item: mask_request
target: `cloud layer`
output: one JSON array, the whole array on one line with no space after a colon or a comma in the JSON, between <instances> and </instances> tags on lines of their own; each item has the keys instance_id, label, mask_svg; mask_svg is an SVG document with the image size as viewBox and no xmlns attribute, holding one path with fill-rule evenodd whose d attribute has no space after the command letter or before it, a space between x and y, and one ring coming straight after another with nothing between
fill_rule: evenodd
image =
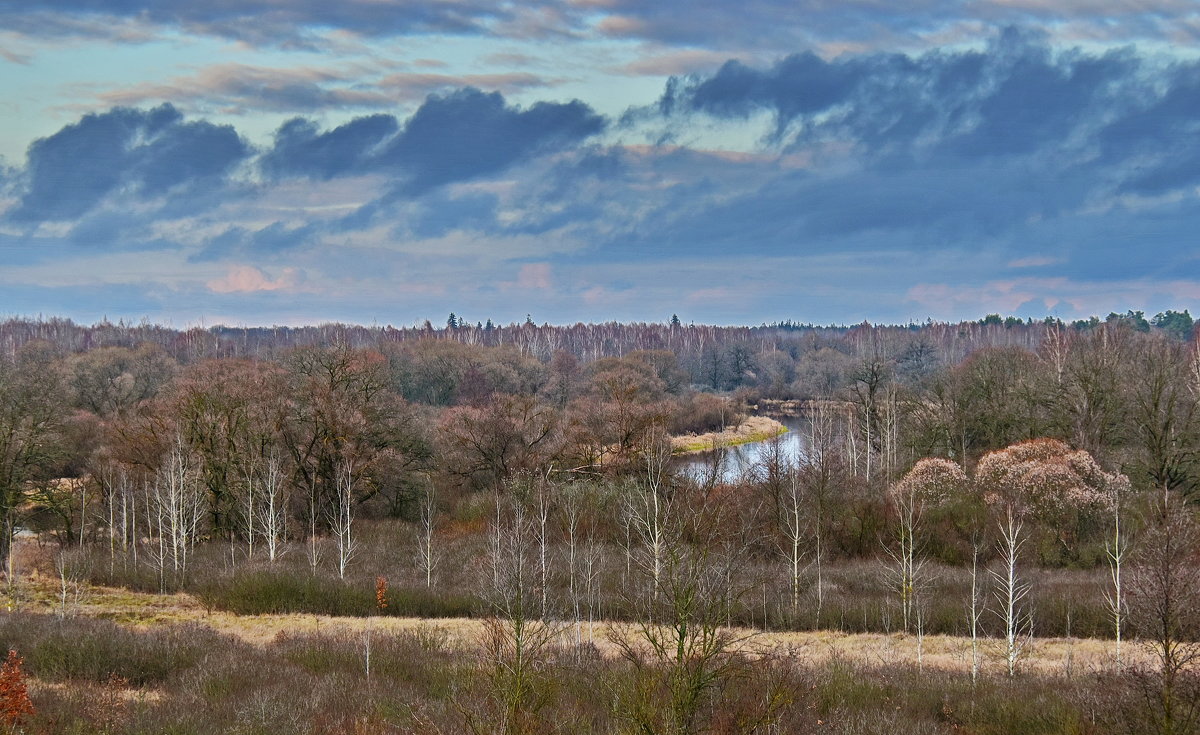
<instances>
[{"instance_id":1,"label":"cloud layer","mask_svg":"<svg viewBox=\"0 0 1200 735\"><path fill-rule=\"evenodd\" d=\"M680 317L717 321L957 318L992 311L1073 316L1109 309L1182 307L1200 291L1200 262L1192 245L1200 220L1200 61L1136 49L1065 45L1044 34L1008 28L975 45L952 44L912 52L791 53L764 64L729 59L705 73L671 77L654 104L631 108L617 120L584 99L513 100L511 95L464 85L457 74L429 74L430 93L406 113L374 84L369 112L330 123L313 114L285 119L265 140L167 104L149 108L121 106L83 116L29 145L28 154L0 178L0 245L14 256L0 282L20 287L30 310L74 287L91 289L78 303L96 305L137 291L148 314L200 308L265 321L294 318L299 297L318 318L385 319L454 311L472 320L522 318L527 311L549 320ZM260 105L307 109L307 95L347 81L300 69L275 87L234 68L215 68L161 91L186 97L200 87ZM607 20L606 33L656 37L660 10L615 1L585 21L574 6L542 8L562 33ZM479 32L521 19L470 5L446 4L412 28L455 22L460 32ZM219 6L175 8L172 23L235 22ZM288 13L348 25L358 11L353 3L335 11L290 4ZM1030 1L995 5L1074 22L1069 11ZM945 0L921 4L903 20L915 28L940 9L965 7ZM812 13L869 13L868 5L813 3ZM752 4L750 14L776 18L784 5ZM1158 9L1185 17L1190 6L1163 3ZM885 25L902 21L881 11L870 17ZM696 40L684 22L677 42Z\"/></svg>"},{"instance_id":2,"label":"cloud layer","mask_svg":"<svg viewBox=\"0 0 1200 735\"><path fill-rule=\"evenodd\" d=\"M688 48L719 48L725 50L824 48L831 51L862 50L888 44L931 46L979 35L981 28L1017 24L1050 27L1067 40L1123 41L1146 40L1183 45L1200 40L1200 11L1190 0L982 0L917 0L901 3L881 3L876 0L763 0L734 4L719 0L538 0L516 4L454 0L345 0L335 3L299 0L283 4L264 0L201 3L170 0L147 5L126 0L4 0L0 2L0 26L32 38L89 36L135 38L172 31L234 39L247 44L296 47L322 43L331 34L377 37L456 35L520 40L595 37L635 40Z\"/></svg>"}]
</instances>

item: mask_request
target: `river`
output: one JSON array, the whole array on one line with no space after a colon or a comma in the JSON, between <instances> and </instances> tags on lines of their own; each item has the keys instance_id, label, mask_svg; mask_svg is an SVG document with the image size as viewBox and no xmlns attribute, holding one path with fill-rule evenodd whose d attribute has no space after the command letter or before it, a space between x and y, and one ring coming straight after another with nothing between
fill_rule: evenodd
<instances>
[{"instance_id":1,"label":"river","mask_svg":"<svg viewBox=\"0 0 1200 735\"><path fill-rule=\"evenodd\" d=\"M781 458L793 463L804 454L808 443L806 435L807 422L797 416L771 416L789 428L788 432L776 438L682 456L675 459L675 468L678 472L704 483L716 473L718 482L731 483L739 481L749 472L758 470L764 463L764 459L774 452L773 442L777 441Z\"/></svg>"}]
</instances>

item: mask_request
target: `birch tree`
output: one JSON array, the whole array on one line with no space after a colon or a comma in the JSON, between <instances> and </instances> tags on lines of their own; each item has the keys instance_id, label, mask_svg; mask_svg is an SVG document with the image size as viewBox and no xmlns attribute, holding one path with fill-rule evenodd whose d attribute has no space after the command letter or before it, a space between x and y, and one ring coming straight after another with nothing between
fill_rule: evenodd
<instances>
[{"instance_id":1,"label":"birch tree","mask_svg":"<svg viewBox=\"0 0 1200 735\"><path fill-rule=\"evenodd\" d=\"M440 560L440 556L435 546L435 534L437 526L438 514L437 497L432 483L426 481L422 495L418 523L418 559L427 589L431 588L435 571Z\"/></svg>"},{"instance_id":2,"label":"birch tree","mask_svg":"<svg viewBox=\"0 0 1200 735\"><path fill-rule=\"evenodd\" d=\"M981 661L979 639L981 631L980 622L983 613L982 594L980 587L979 560L980 545L977 537L972 540L972 556L970 574L971 587L967 615L968 628L970 639L970 671L972 683L976 682L980 673Z\"/></svg>"},{"instance_id":3,"label":"birch tree","mask_svg":"<svg viewBox=\"0 0 1200 735\"><path fill-rule=\"evenodd\" d=\"M1106 593L1106 602L1112 620L1114 636L1114 657L1118 667L1122 666L1122 646L1123 632L1127 615L1127 606L1123 575L1123 566L1129 552L1129 543L1121 523L1130 487L1129 480L1122 475L1114 475L1107 484L1107 501L1111 510L1112 522L1112 534L1105 544L1106 556L1109 566L1111 587Z\"/></svg>"},{"instance_id":4,"label":"birch tree","mask_svg":"<svg viewBox=\"0 0 1200 735\"><path fill-rule=\"evenodd\" d=\"M630 559L636 558L646 567L656 595L659 588L667 551L667 528L672 512L671 498L666 491L666 483L671 450L669 440L661 431L647 445L642 457L644 473L643 481L629 484L623 499L623 512L625 523L635 541L640 545L641 553L631 547L626 550Z\"/></svg>"},{"instance_id":5,"label":"birch tree","mask_svg":"<svg viewBox=\"0 0 1200 735\"><path fill-rule=\"evenodd\" d=\"M1027 599L1031 588L1029 583L1019 572L1021 552L1025 543L1023 515L1012 506L1006 506L999 522L999 540L1000 568L990 570L995 587L994 594L998 607L997 612L1004 628L1004 655L1008 676L1015 676L1019 661L1033 635L1033 614Z\"/></svg>"},{"instance_id":6,"label":"birch tree","mask_svg":"<svg viewBox=\"0 0 1200 735\"><path fill-rule=\"evenodd\" d=\"M255 536L260 539L260 544L265 547L268 561L273 564L283 552L288 532L288 510L290 503L290 487L278 456L271 454L247 469L244 483L243 512L247 537L248 555L253 556Z\"/></svg>"},{"instance_id":7,"label":"birch tree","mask_svg":"<svg viewBox=\"0 0 1200 735\"><path fill-rule=\"evenodd\" d=\"M782 535L781 550L787 566L791 596L791 613L794 619L799 613L802 578L810 533L805 504L805 497L798 473L788 467L782 483L784 490L783 495L778 504Z\"/></svg>"},{"instance_id":8,"label":"birch tree","mask_svg":"<svg viewBox=\"0 0 1200 735\"><path fill-rule=\"evenodd\" d=\"M204 490L191 456L181 437L177 438L147 492L147 517L153 536L150 554L157 568L161 589L165 591L168 571L172 574L172 580L179 584L186 576L191 552L198 538L205 511Z\"/></svg>"},{"instance_id":9,"label":"birch tree","mask_svg":"<svg viewBox=\"0 0 1200 735\"><path fill-rule=\"evenodd\" d=\"M910 630L914 610L919 604L919 593L925 582L925 562L920 535L922 519L926 511L937 506L969 487L968 477L958 465L945 459L927 458L919 461L900 481L889 488L889 498L897 516L896 544L886 549L893 561L892 582L899 596L904 630Z\"/></svg>"},{"instance_id":10,"label":"birch tree","mask_svg":"<svg viewBox=\"0 0 1200 735\"><path fill-rule=\"evenodd\" d=\"M339 469L337 477L337 496L334 508L335 517L330 521L337 548L337 565L339 577L343 579L350 563L358 551L358 545L353 536L353 496L354 474L352 465L346 461Z\"/></svg>"},{"instance_id":11,"label":"birch tree","mask_svg":"<svg viewBox=\"0 0 1200 735\"><path fill-rule=\"evenodd\" d=\"M1005 657L1009 676L1015 675L1026 642L1032 635L1033 614L1029 604L1030 585L1021 572L1022 554L1027 542L1027 519L1034 518L1052 522L1059 542L1065 544L1073 511L1103 506L1107 489L1121 480L1115 475L1104 472L1087 451L1073 450L1062 442L1049 439L1036 439L1015 444L984 456L976 466L975 483L985 502L992 510L999 534L998 547L1002 567L992 571L999 617L1005 629Z\"/></svg>"}]
</instances>

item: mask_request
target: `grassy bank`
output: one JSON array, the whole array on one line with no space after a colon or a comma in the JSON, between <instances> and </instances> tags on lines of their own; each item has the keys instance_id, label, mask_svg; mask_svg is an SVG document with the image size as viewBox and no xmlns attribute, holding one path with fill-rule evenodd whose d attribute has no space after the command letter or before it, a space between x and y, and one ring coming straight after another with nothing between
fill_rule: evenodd
<instances>
[{"instance_id":1,"label":"grassy bank","mask_svg":"<svg viewBox=\"0 0 1200 735\"><path fill-rule=\"evenodd\" d=\"M708 451L715 449L762 441L787 433L787 427L777 420L764 416L752 416L736 427L729 428L723 431L700 434L689 434L672 438L672 449L675 454L687 454Z\"/></svg>"}]
</instances>

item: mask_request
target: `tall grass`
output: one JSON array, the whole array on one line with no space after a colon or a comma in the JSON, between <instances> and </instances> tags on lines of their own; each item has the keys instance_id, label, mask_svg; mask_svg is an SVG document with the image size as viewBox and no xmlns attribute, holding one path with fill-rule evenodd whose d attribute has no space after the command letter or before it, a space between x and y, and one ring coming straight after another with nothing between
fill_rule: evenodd
<instances>
[{"instance_id":1,"label":"tall grass","mask_svg":"<svg viewBox=\"0 0 1200 735\"><path fill-rule=\"evenodd\" d=\"M452 647L433 628L400 633L283 635L259 647L190 626L173 624L136 632L113 622L21 614L0 619L0 642L21 652L34 679L32 690L36 713L23 732L84 735L253 733L260 735L307 733L437 733L494 732L616 734L632 731L637 702L662 703L655 689L645 689L646 673L628 662L567 648L551 650L537 662L536 707L523 714L517 730L499 706L488 660L476 646ZM822 734L971 733L978 735L1115 734L1135 705L1118 679L1093 676L1031 675L1011 680L986 676L974 683L963 673L881 664L836 657L817 662L781 650L752 660L710 691L690 732ZM769 716L763 716L767 694L773 697Z\"/></svg>"}]
</instances>

